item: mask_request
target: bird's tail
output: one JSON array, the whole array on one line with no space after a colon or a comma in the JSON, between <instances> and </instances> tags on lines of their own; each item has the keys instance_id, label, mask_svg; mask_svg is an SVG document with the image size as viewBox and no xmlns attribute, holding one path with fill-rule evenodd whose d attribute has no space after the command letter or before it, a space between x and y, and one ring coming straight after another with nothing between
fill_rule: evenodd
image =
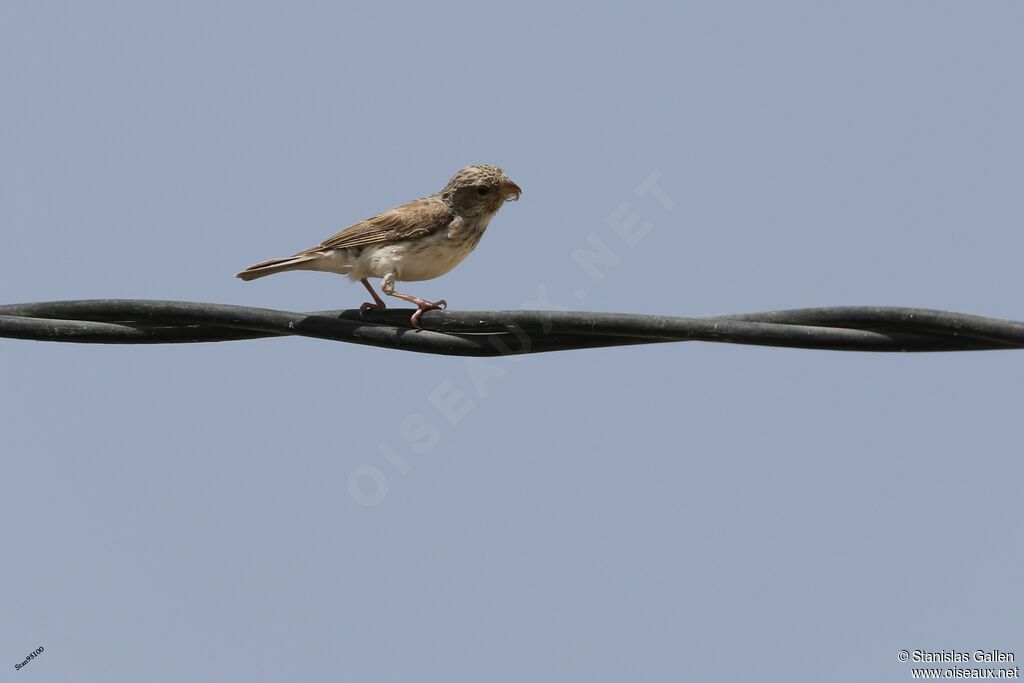
<instances>
[{"instance_id":1,"label":"bird's tail","mask_svg":"<svg viewBox=\"0 0 1024 683\"><path fill-rule=\"evenodd\" d=\"M285 271L299 269L309 269L309 261L314 261L319 258L320 254L312 253L305 253L286 258L273 259L255 264L236 274L238 278L247 281Z\"/></svg>"}]
</instances>

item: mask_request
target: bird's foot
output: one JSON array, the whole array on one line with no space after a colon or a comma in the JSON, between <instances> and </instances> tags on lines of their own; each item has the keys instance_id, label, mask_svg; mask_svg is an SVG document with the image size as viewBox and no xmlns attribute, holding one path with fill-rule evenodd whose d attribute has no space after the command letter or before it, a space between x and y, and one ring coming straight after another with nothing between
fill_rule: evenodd
<instances>
[{"instance_id":1,"label":"bird's foot","mask_svg":"<svg viewBox=\"0 0 1024 683\"><path fill-rule=\"evenodd\" d=\"M444 299L434 302L430 302L422 299L418 299L413 302L418 306L418 310L412 315L410 321L413 327L420 328L419 321L420 317L425 311L434 310L445 310L448 304Z\"/></svg>"},{"instance_id":2,"label":"bird's foot","mask_svg":"<svg viewBox=\"0 0 1024 683\"><path fill-rule=\"evenodd\" d=\"M360 307L359 311L360 313L360 317L362 317L363 313L368 310L386 310L386 305L382 302L370 303L372 302L364 302Z\"/></svg>"}]
</instances>

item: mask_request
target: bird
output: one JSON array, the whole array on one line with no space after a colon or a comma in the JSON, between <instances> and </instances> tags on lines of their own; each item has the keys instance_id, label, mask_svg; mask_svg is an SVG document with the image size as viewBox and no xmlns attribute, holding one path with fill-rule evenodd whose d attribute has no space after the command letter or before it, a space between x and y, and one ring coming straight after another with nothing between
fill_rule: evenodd
<instances>
[{"instance_id":1,"label":"bird","mask_svg":"<svg viewBox=\"0 0 1024 683\"><path fill-rule=\"evenodd\" d=\"M447 308L447 302L442 299L434 302L394 291L397 282L423 281L440 277L454 268L476 247L492 219L505 202L518 200L523 192L498 166L474 163L459 170L439 192L408 202L343 229L316 246L299 252L290 257L267 260L247 267L235 276L247 281L282 272L296 270L322 271L346 275L351 280L361 282L373 298L373 302L362 303L360 311L387 309L385 303L370 284L369 278L381 278L380 287L384 294L404 300L417 306L410 320L413 327L419 327L420 316L426 311Z\"/></svg>"}]
</instances>

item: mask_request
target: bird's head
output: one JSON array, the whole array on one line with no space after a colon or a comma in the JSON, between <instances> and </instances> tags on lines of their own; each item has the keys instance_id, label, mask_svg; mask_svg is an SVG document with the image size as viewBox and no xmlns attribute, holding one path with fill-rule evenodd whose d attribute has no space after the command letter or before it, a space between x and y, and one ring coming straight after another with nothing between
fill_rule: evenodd
<instances>
[{"instance_id":1,"label":"bird's head","mask_svg":"<svg viewBox=\"0 0 1024 683\"><path fill-rule=\"evenodd\" d=\"M518 200L522 190L500 168L491 165L469 165L457 172L441 192L441 196L452 203L453 207L461 214L470 214L483 215L496 213L505 201Z\"/></svg>"}]
</instances>

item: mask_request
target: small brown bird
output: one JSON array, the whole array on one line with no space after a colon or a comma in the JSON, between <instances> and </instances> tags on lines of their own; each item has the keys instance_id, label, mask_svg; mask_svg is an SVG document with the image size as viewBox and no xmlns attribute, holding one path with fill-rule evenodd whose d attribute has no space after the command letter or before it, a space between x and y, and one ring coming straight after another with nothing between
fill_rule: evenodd
<instances>
[{"instance_id":1,"label":"small brown bird","mask_svg":"<svg viewBox=\"0 0 1024 683\"><path fill-rule=\"evenodd\" d=\"M395 291L395 282L430 280L449 272L475 248L491 220L505 201L519 199L521 190L499 167L488 165L470 165L457 172L440 192L407 203L343 229L319 245L286 258L268 260L248 267L235 276L247 281L287 270L311 270L338 273L360 281L370 293L375 302L362 304L360 311L371 309L384 310L386 306L367 280L370 276L380 278L383 293L415 304L417 308L410 321L417 328L420 315L425 311L447 307L447 301L431 302Z\"/></svg>"}]
</instances>

